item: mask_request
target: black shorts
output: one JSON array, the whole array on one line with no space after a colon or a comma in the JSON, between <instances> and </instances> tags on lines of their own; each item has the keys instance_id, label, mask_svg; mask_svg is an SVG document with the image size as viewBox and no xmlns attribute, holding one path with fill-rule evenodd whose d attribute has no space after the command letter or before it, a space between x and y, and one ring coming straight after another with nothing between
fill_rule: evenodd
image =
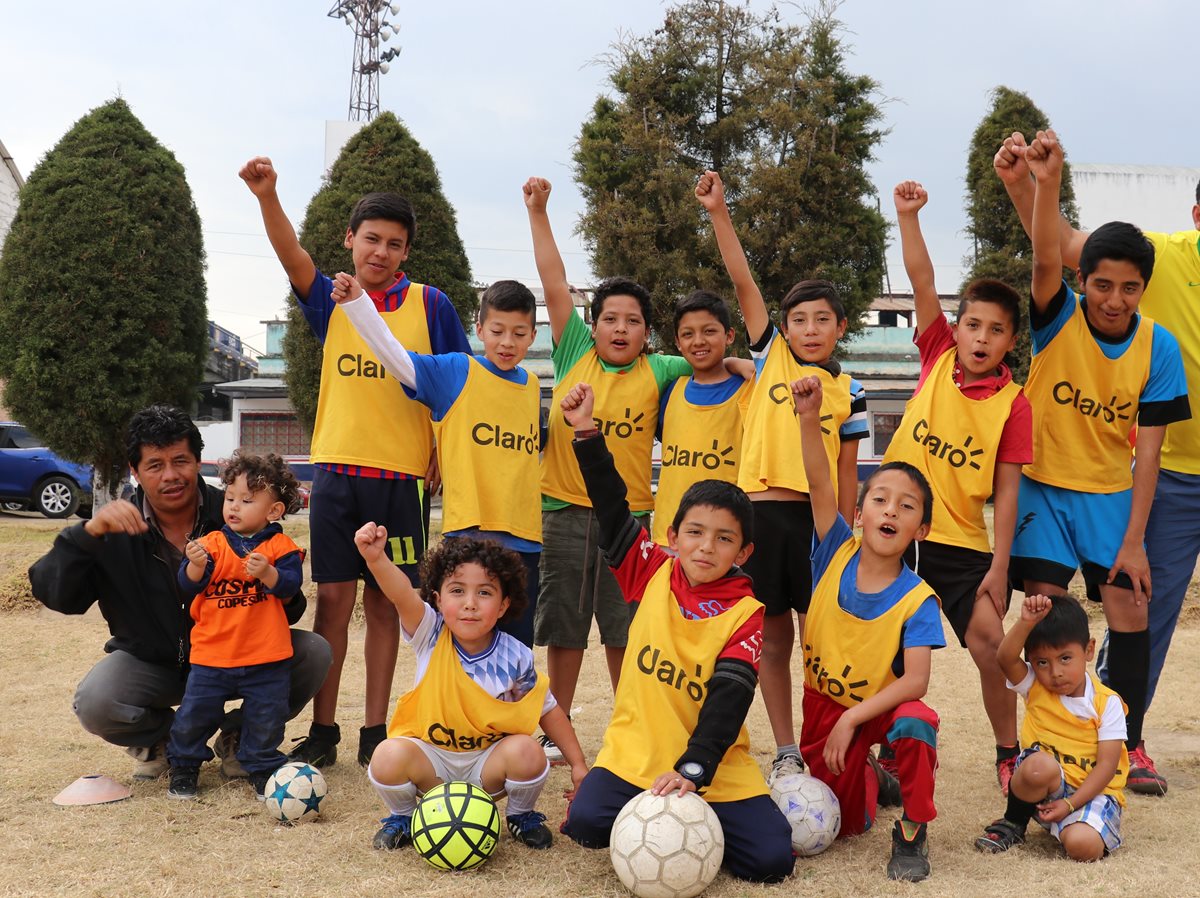
<instances>
[{"instance_id":1,"label":"black shorts","mask_svg":"<svg viewBox=\"0 0 1200 898\"><path fill-rule=\"evenodd\" d=\"M965 637L975 606L977 590L990 569L993 558L992 554L963 547L927 541L911 543L904 555L905 562L932 587L940 599L942 611L962 646L966 646ZM1005 605L1012 596L1010 590Z\"/></svg>"},{"instance_id":2,"label":"black shorts","mask_svg":"<svg viewBox=\"0 0 1200 898\"><path fill-rule=\"evenodd\" d=\"M310 505L310 557L313 582L353 582L361 578L370 586L377 587L354 543L354 534L364 524L372 521L385 527L388 534L387 554L417 587L419 583L418 565L426 549L427 529L424 508L424 481L419 479L380 479L331 472L318 467L314 469Z\"/></svg>"},{"instance_id":3,"label":"black shorts","mask_svg":"<svg viewBox=\"0 0 1200 898\"><path fill-rule=\"evenodd\" d=\"M754 551L742 568L753 578L755 597L765 605L765 615L780 615L793 611L806 615L810 603L812 588L813 517L810 502L795 500L765 500L751 502L754 513Z\"/></svg>"}]
</instances>

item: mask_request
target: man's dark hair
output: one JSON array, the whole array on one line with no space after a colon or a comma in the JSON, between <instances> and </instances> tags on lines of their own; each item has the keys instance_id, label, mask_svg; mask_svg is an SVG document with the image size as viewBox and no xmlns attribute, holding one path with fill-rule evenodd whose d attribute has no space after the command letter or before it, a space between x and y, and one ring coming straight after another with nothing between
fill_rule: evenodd
<instances>
[{"instance_id":1,"label":"man's dark hair","mask_svg":"<svg viewBox=\"0 0 1200 898\"><path fill-rule=\"evenodd\" d=\"M129 422L126 437L126 456L130 467L136 470L140 463L144 446L161 449L182 440L187 439L189 448L197 461L201 458L203 443L199 430L186 412L179 408L163 405L154 405L136 412Z\"/></svg>"},{"instance_id":2,"label":"man's dark hair","mask_svg":"<svg viewBox=\"0 0 1200 898\"><path fill-rule=\"evenodd\" d=\"M1196 203L1200 205L1200 182L1198 180L1196 190Z\"/></svg>"},{"instance_id":3,"label":"man's dark hair","mask_svg":"<svg viewBox=\"0 0 1200 898\"><path fill-rule=\"evenodd\" d=\"M754 514L752 505L746 493L734 484L713 479L707 479L695 483L687 489L680 501L679 506L670 528L678 532L688 511L697 506L709 507L729 511L738 522L742 532L742 546L753 542L754 532Z\"/></svg>"},{"instance_id":4,"label":"man's dark hair","mask_svg":"<svg viewBox=\"0 0 1200 898\"><path fill-rule=\"evenodd\" d=\"M1020 294L1009 285L999 280L991 278L978 278L969 283L963 291L958 306L957 317L960 321L971 302L984 302L999 306L1008 314L1014 335L1019 333L1022 327L1021 300Z\"/></svg>"},{"instance_id":5,"label":"man's dark hair","mask_svg":"<svg viewBox=\"0 0 1200 898\"><path fill-rule=\"evenodd\" d=\"M421 596L430 606L437 607L437 594L445 580L462 564L476 563L498 581L502 595L511 603L498 622L520 619L527 605L525 564L517 553L492 541L467 538L444 539L424 556L420 565Z\"/></svg>"},{"instance_id":6,"label":"man's dark hair","mask_svg":"<svg viewBox=\"0 0 1200 898\"><path fill-rule=\"evenodd\" d=\"M502 280L494 283L485 289L480 299L479 322L484 323L489 311L526 313L530 315L531 325L536 325L536 300L531 290L525 285L513 280Z\"/></svg>"},{"instance_id":7,"label":"man's dark hair","mask_svg":"<svg viewBox=\"0 0 1200 898\"><path fill-rule=\"evenodd\" d=\"M719 321L724 330L728 331L731 327L731 315L727 304L722 297L712 292L704 290L696 290L691 293L679 299L675 305L673 321L673 331L678 334L680 323L684 315L693 312L709 312Z\"/></svg>"},{"instance_id":8,"label":"man's dark hair","mask_svg":"<svg viewBox=\"0 0 1200 898\"><path fill-rule=\"evenodd\" d=\"M1129 262L1137 268L1146 286L1149 284L1154 267L1155 255L1154 246L1135 225L1124 222L1108 222L1095 230L1086 239L1079 258L1079 269L1082 277L1085 281L1095 270L1100 262L1107 259Z\"/></svg>"},{"instance_id":9,"label":"man's dark hair","mask_svg":"<svg viewBox=\"0 0 1200 898\"><path fill-rule=\"evenodd\" d=\"M650 327L652 309L651 296L648 290L640 284L627 277L616 276L604 279L594 290L591 305L591 315L593 326L599 319L602 313L605 300L611 296L618 295L629 295L637 300L641 309L642 315L648 331Z\"/></svg>"},{"instance_id":10,"label":"man's dark hair","mask_svg":"<svg viewBox=\"0 0 1200 898\"><path fill-rule=\"evenodd\" d=\"M933 501L933 495L929 482L921 471L909 463L901 461L892 461L880 465L863 483L858 498L856 507L861 510L865 497L874 481L881 474L894 470L899 471L907 475L917 487L922 497L922 524L928 524L932 523Z\"/></svg>"},{"instance_id":11,"label":"man's dark hair","mask_svg":"<svg viewBox=\"0 0 1200 898\"><path fill-rule=\"evenodd\" d=\"M1086 648L1091 638L1087 614L1076 599L1067 595L1050 595L1051 607L1046 616L1035 624L1026 639L1024 647L1026 653L1041 648L1059 648L1069 645L1077 644Z\"/></svg>"},{"instance_id":12,"label":"man's dark hair","mask_svg":"<svg viewBox=\"0 0 1200 898\"><path fill-rule=\"evenodd\" d=\"M785 326L789 311L800 303L825 299L834 312L838 324L846 320L845 310L834 284L828 280L816 279L806 279L795 284L788 292L780 303L780 326Z\"/></svg>"},{"instance_id":13,"label":"man's dark hair","mask_svg":"<svg viewBox=\"0 0 1200 898\"><path fill-rule=\"evenodd\" d=\"M264 456L250 453L238 448L230 459L223 463L220 478L227 487L233 484L239 475L245 474L248 488L253 492L269 490L277 501L283 502L285 514L297 511L301 504L298 481L284 459L272 452Z\"/></svg>"},{"instance_id":14,"label":"man's dark hair","mask_svg":"<svg viewBox=\"0 0 1200 898\"><path fill-rule=\"evenodd\" d=\"M365 195L356 203L351 213L349 228L352 233L356 233L360 225L367 220L386 220L401 224L407 232L407 243L410 247L415 240L416 232L415 212L408 199L392 192L373 192Z\"/></svg>"}]
</instances>

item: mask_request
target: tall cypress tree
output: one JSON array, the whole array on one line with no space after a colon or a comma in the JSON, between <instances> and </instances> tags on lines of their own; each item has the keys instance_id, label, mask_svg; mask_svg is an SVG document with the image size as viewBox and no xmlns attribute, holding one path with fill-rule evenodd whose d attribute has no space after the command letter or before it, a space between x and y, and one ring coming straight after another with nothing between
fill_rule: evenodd
<instances>
[{"instance_id":1,"label":"tall cypress tree","mask_svg":"<svg viewBox=\"0 0 1200 898\"><path fill-rule=\"evenodd\" d=\"M351 253L343 245L352 207L366 192L393 191L410 199L416 214L416 234L404 269L412 281L436 286L449 296L465 326L472 322L477 303L468 260L457 229L455 212L442 191L440 179L431 157L392 113L383 113L350 139L308 207L298 238L319 269L331 276L339 271L352 271ZM289 397L304 427L310 432L316 417L322 350L293 300L289 307L287 331L283 342Z\"/></svg>"},{"instance_id":2,"label":"tall cypress tree","mask_svg":"<svg viewBox=\"0 0 1200 898\"><path fill-rule=\"evenodd\" d=\"M965 260L967 274L960 290L975 278L988 277L1004 281L1024 296L1028 296L1032 272L1032 246L1002 183L993 169L993 159L1002 142L1015 131L1023 133L1028 141L1039 131L1050 127L1049 119L1026 94L1000 85L991 92L991 106L973 134L968 153L966 177L966 209L968 216L968 230L975 243L974 253ZM1031 350L1027 321L1011 359L1015 380L1023 382L1028 372ZM1069 164L1064 162L1060 203L1061 213L1076 227L1078 219Z\"/></svg>"},{"instance_id":3,"label":"tall cypress tree","mask_svg":"<svg viewBox=\"0 0 1200 898\"><path fill-rule=\"evenodd\" d=\"M180 163L146 129L122 99L114 99L83 116L33 170L21 192L18 210L0 256L0 375L6 379L4 400L15 416L44 438L50 448L68 458L94 464L100 489L118 481L124 460L124 429L133 412L154 402L190 406L195 397L207 349L206 294L201 223Z\"/></svg>"}]
</instances>

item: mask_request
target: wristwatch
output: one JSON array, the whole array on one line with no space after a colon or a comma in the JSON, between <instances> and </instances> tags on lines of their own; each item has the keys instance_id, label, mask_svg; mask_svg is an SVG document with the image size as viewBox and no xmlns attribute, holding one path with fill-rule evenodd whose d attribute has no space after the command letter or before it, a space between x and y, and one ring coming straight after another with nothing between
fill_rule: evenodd
<instances>
[{"instance_id":1,"label":"wristwatch","mask_svg":"<svg viewBox=\"0 0 1200 898\"><path fill-rule=\"evenodd\" d=\"M681 776L690 781L699 789L704 778L705 774L705 767L696 761L687 761L677 769Z\"/></svg>"}]
</instances>

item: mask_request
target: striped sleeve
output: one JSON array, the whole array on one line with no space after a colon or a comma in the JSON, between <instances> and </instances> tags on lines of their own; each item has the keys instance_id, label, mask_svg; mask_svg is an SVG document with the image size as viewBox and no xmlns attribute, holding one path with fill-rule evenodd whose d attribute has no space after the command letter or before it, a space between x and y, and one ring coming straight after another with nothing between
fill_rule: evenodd
<instances>
[{"instance_id":1,"label":"striped sleeve","mask_svg":"<svg viewBox=\"0 0 1200 898\"><path fill-rule=\"evenodd\" d=\"M839 429L840 441L856 441L866 438L869 433L867 414L867 401L865 389L860 382L850 377L850 390L851 400L850 413Z\"/></svg>"}]
</instances>

